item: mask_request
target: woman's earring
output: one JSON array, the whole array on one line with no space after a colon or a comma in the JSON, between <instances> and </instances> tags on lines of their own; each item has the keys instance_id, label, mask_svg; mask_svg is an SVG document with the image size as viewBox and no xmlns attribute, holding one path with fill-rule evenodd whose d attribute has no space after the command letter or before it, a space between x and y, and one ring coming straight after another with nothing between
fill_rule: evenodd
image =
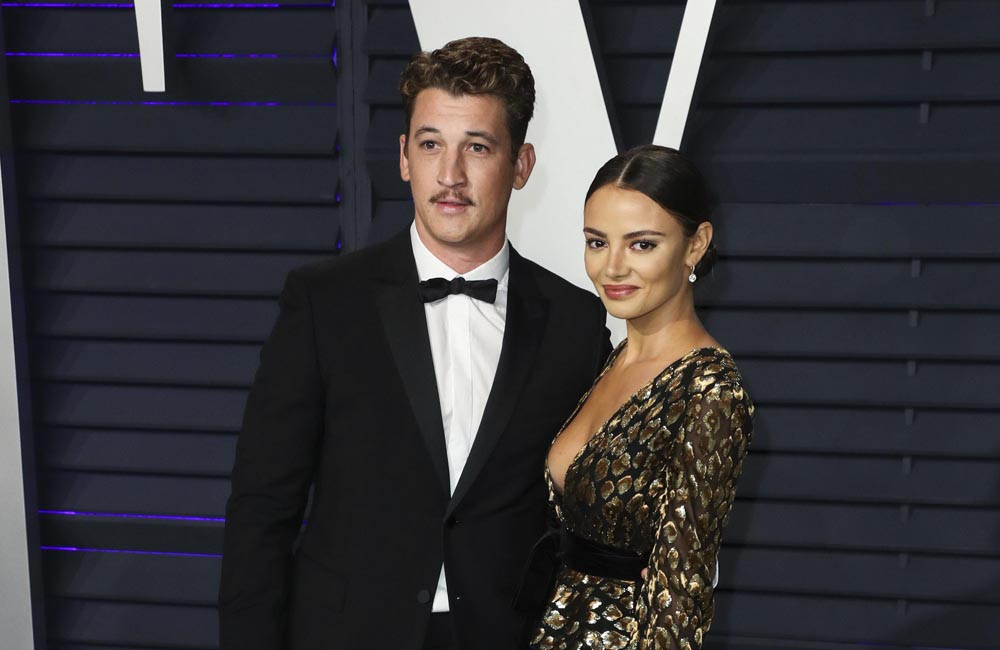
<instances>
[{"instance_id":1,"label":"woman's earring","mask_svg":"<svg viewBox=\"0 0 1000 650\"><path fill-rule=\"evenodd\" d=\"M694 271L694 266L692 266L690 275L688 277L688 281L691 283L695 283L697 279L697 277Z\"/></svg>"}]
</instances>

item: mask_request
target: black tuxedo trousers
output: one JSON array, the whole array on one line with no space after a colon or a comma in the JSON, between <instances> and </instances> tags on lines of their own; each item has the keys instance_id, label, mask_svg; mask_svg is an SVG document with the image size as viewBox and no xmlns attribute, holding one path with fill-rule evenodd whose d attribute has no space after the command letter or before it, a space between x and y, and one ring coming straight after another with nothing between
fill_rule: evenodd
<instances>
[{"instance_id":1,"label":"black tuxedo trousers","mask_svg":"<svg viewBox=\"0 0 1000 650\"><path fill-rule=\"evenodd\" d=\"M462 650L510 650L517 647L523 621L510 605L524 562L546 523L545 455L553 436L592 381L610 349L599 300L511 251L507 318L499 365L480 428L454 495L449 495L447 455L426 323L408 232L389 241L335 260L291 271L280 298L280 315L262 352L239 439L226 520L220 601L222 650L418 650L422 645L443 561L457 637Z\"/></svg>"}]
</instances>

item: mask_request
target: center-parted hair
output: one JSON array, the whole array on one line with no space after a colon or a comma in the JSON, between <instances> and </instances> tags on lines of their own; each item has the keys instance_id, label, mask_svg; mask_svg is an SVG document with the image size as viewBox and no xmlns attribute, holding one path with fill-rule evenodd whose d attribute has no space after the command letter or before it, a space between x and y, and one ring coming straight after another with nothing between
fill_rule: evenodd
<instances>
[{"instance_id":1,"label":"center-parted hair","mask_svg":"<svg viewBox=\"0 0 1000 650\"><path fill-rule=\"evenodd\" d=\"M432 88L443 90L455 96L470 95L490 95L499 98L504 107L514 156L524 142L528 124L533 114L535 98L534 79L529 67L519 53L498 39L483 37L470 37L449 42L442 48L429 52L419 52L412 57L401 76L400 87L405 113L405 128L408 136L416 98L421 91Z\"/></svg>"},{"instance_id":2,"label":"center-parted hair","mask_svg":"<svg viewBox=\"0 0 1000 650\"><path fill-rule=\"evenodd\" d=\"M608 185L640 192L658 204L678 221L688 238L694 234L701 223L710 221L715 205L715 201L701 173L688 159L675 149L650 144L635 147L612 158L599 169L586 195L586 200L599 189ZM702 276L709 272L717 259L717 250L713 241L695 268L695 274Z\"/></svg>"}]
</instances>

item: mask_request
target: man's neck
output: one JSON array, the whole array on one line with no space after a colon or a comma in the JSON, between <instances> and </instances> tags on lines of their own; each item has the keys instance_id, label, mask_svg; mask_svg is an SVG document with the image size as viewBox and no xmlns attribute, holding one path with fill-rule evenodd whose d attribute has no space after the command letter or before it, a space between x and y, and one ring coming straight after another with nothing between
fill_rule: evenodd
<instances>
[{"instance_id":1,"label":"man's neck","mask_svg":"<svg viewBox=\"0 0 1000 650\"><path fill-rule=\"evenodd\" d=\"M498 236L474 245L450 246L438 242L431 237L424 234L418 225L417 236L431 254L458 274L463 275L477 268L492 259L499 253L506 243L506 236L502 231Z\"/></svg>"}]
</instances>

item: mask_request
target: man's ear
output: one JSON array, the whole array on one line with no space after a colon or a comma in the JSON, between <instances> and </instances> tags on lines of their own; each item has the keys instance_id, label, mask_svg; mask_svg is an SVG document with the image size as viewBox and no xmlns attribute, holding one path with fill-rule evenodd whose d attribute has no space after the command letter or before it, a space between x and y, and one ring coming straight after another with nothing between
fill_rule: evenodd
<instances>
[{"instance_id":1,"label":"man's ear","mask_svg":"<svg viewBox=\"0 0 1000 650\"><path fill-rule=\"evenodd\" d=\"M529 143L526 143L521 145L517 153L514 164L515 170L513 185L513 189L522 189L526 184L535 164L536 160L535 151L533 145Z\"/></svg>"},{"instance_id":2,"label":"man's ear","mask_svg":"<svg viewBox=\"0 0 1000 650\"><path fill-rule=\"evenodd\" d=\"M401 134L399 138L400 148L400 158L399 162L400 168L400 174L403 181L410 182L410 176L407 152L407 138L406 134Z\"/></svg>"}]
</instances>

